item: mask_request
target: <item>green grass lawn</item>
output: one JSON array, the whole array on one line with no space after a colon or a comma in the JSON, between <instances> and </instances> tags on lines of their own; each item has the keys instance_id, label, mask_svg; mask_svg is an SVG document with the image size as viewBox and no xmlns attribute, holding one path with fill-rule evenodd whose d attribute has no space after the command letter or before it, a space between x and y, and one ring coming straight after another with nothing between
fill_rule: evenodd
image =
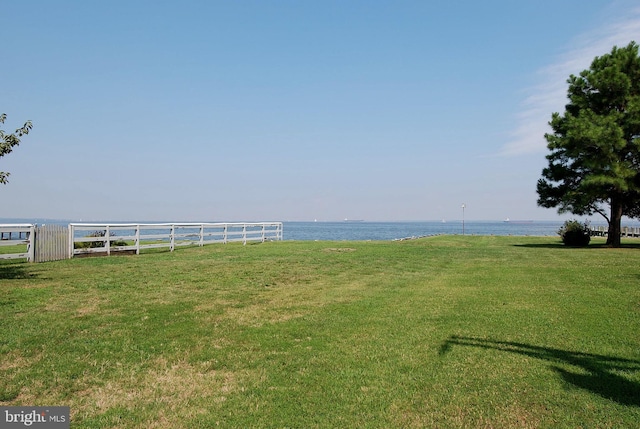
<instances>
[{"instance_id":1,"label":"green grass lawn","mask_svg":"<svg viewBox=\"0 0 640 429\"><path fill-rule=\"evenodd\" d=\"M23 253L27 252L27 245L25 244L19 244L17 245L10 245L0 246L0 255L4 254Z\"/></svg>"},{"instance_id":2,"label":"green grass lawn","mask_svg":"<svg viewBox=\"0 0 640 429\"><path fill-rule=\"evenodd\" d=\"M400 242L276 242L250 245L224 244L131 256L84 258L39 264L0 260L0 405L69 405L74 428L329 428L640 428L640 241L620 249L605 248L599 240L587 248L565 248L557 238L474 236L440 236Z\"/></svg>"}]
</instances>

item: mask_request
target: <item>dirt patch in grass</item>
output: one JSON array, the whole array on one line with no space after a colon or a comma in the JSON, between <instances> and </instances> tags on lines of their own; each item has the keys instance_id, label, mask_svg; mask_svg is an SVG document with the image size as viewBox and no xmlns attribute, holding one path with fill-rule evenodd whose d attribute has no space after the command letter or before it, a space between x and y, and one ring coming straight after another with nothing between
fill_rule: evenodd
<instances>
[{"instance_id":1,"label":"dirt patch in grass","mask_svg":"<svg viewBox=\"0 0 640 429\"><path fill-rule=\"evenodd\" d=\"M11 369L21 368L25 368L41 360L42 356L40 354L36 356L27 358L23 356L19 350L12 350L7 353L0 362L0 370L3 371Z\"/></svg>"},{"instance_id":2,"label":"dirt patch in grass","mask_svg":"<svg viewBox=\"0 0 640 429\"><path fill-rule=\"evenodd\" d=\"M205 400L209 406L225 402L228 396L238 389L238 376L235 372L220 370L212 370L209 362L193 364L183 361L171 363L161 357L148 370L139 373L132 369L128 375L124 369L123 374L98 386L92 387L78 394L81 398L72 410L72 415L91 417L103 414L114 408L135 409L150 408L148 420L139 427L182 427L185 419L193 418L198 412L198 407L192 403Z\"/></svg>"},{"instance_id":3,"label":"dirt patch in grass","mask_svg":"<svg viewBox=\"0 0 640 429\"><path fill-rule=\"evenodd\" d=\"M366 289L367 283L366 279L351 280L348 286L336 288L331 284L322 282L313 282L309 284L285 284L273 287L267 287L250 302L245 305L230 305L224 311L223 318L232 320L243 326L259 327L265 324L279 323L306 316L311 313L321 311L324 306L333 304L353 302L361 298L362 291Z\"/></svg>"},{"instance_id":4,"label":"dirt patch in grass","mask_svg":"<svg viewBox=\"0 0 640 429\"><path fill-rule=\"evenodd\" d=\"M536 415L535 410L525 408L518 404L498 405L494 410L493 416L487 415L485 410L470 409L454 405L443 406L438 409L422 410L411 408L402 410L392 406L391 410L394 415L393 419L397 427L410 428L439 427L462 428L472 427L486 429L498 429L507 428L530 429L539 428L541 424L540 418Z\"/></svg>"}]
</instances>

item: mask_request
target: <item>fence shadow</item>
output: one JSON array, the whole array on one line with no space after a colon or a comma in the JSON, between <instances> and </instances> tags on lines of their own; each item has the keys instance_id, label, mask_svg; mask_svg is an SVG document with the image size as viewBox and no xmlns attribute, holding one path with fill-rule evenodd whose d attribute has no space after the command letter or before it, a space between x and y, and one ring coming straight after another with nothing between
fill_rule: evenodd
<instances>
[{"instance_id":1,"label":"fence shadow","mask_svg":"<svg viewBox=\"0 0 640 429\"><path fill-rule=\"evenodd\" d=\"M546 361L551 363L551 368L566 382L579 388L584 389L620 404L640 407L640 383L627 379L616 372L640 372L640 361L609 356L577 352L547 347L542 347L528 344L460 336L451 336L440 348L440 355L446 354L455 346L467 346L523 355ZM567 364L576 367L575 372L559 367L561 363L565 368Z\"/></svg>"}]
</instances>

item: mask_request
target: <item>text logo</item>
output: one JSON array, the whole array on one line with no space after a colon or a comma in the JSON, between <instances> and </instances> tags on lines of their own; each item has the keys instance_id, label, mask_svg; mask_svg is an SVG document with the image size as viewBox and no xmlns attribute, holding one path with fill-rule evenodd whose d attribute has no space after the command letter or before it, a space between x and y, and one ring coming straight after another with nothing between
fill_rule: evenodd
<instances>
[{"instance_id":1,"label":"text logo","mask_svg":"<svg viewBox=\"0 0 640 429\"><path fill-rule=\"evenodd\" d=\"M32 428L43 429L70 429L70 407L36 407L22 406L20 407L0 407L0 429Z\"/></svg>"}]
</instances>

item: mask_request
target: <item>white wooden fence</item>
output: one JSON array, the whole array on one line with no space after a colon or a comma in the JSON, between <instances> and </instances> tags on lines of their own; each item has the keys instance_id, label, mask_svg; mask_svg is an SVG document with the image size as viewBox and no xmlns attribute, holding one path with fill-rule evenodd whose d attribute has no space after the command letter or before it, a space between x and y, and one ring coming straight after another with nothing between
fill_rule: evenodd
<instances>
[{"instance_id":1,"label":"white wooden fence","mask_svg":"<svg viewBox=\"0 0 640 429\"><path fill-rule=\"evenodd\" d=\"M283 239L283 222L263 222L259 223L175 223L153 224L101 224L73 223L69 225L69 256L95 253L109 255L114 252L132 252L139 254L141 249L146 249L168 247L172 252L177 246L194 245L201 246L212 243L218 243L241 242L245 244L250 241L256 241L260 242Z\"/></svg>"},{"instance_id":2,"label":"white wooden fence","mask_svg":"<svg viewBox=\"0 0 640 429\"><path fill-rule=\"evenodd\" d=\"M632 227L622 226L621 229L621 237L640 237L640 227ZM608 226L590 226L590 236L599 236L604 237L608 236Z\"/></svg>"},{"instance_id":3,"label":"white wooden fence","mask_svg":"<svg viewBox=\"0 0 640 429\"><path fill-rule=\"evenodd\" d=\"M0 246L13 246L17 252L9 253L0 252L0 259L10 259L25 258L30 262L41 262L71 258L76 255L91 254L110 254L116 252L129 252L139 254L140 250L167 247L172 251L178 246L195 245L201 246L212 243L246 242L255 241L259 242L283 240L283 224L279 222L263 222L261 223L174 223L152 224L103 224L71 223L68 227L54 224L38 226L31 224L0 224ZM22 250L26 244L26 252Z\"/></svg>"},{"instance_id":4,"label":"white wooden fence","mask_svg":"<svg viewBox=\"0 0 640 429\"><path fill-rule=\"evenodd\" d=\"M0 224L0 246L4 247L11 246L21 250L20 246L27 245L26 252L8 253L0 253L0 259L12 259L25 258L29 261L34 261L34 249L35 225L29 224Z\"/></svg>"}]
</instances>

